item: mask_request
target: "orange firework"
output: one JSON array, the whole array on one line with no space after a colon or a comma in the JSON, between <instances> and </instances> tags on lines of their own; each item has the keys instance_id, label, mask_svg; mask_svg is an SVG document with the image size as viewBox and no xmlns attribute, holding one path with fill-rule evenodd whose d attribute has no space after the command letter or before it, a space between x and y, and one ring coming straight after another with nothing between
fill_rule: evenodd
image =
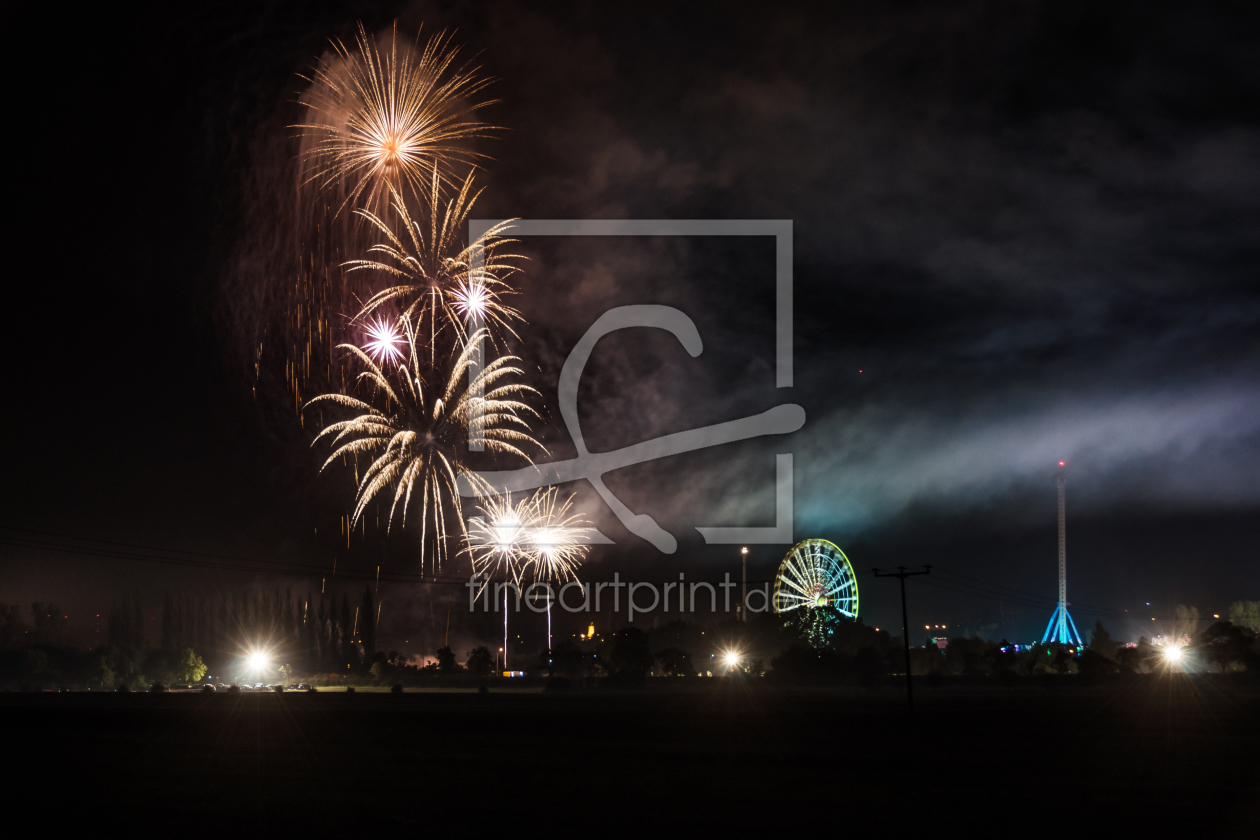
<instances>
[{"instance_id":1,"label":"orange firework","mask_svg":"<svg viewBox=\"0 0 1260 840\"><path fill-rule=\"evenodd\" d=\"M311 86L302 100L309 110L308 122L291 127L302 130L305 180L323 190L336 189L345 194L338 211L353 202L372 209L392 188L424 201L427 176L434 175L445 182L454 163L473 165L483 156L464 145L470 140L487 135L494 128L478 120L475 111L492 101L472 102L489 83L473 69L454 65L459 51L443 32L429 39L422 50L418 44L398 43L396 27L386 53L379 49L360 23L355 50L334 39L333 55L323 58L309 79Z\"/></svg>"}]
</instances>

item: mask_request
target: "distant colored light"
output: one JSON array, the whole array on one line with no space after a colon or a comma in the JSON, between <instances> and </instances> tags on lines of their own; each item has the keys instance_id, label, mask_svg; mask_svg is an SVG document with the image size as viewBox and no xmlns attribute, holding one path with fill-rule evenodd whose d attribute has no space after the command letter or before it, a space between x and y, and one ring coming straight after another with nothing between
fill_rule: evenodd
<instances>
[{"instance_id":1,"label":"distant colored light","mask_svg":"<svg viewBox=\"0 0 1260 840\"><path fill-rule=\"evenodd\" d=\"M1060 461L1059 464L1059 466L1065 466L1065 461Z\"/></svg>"}]
</instances>

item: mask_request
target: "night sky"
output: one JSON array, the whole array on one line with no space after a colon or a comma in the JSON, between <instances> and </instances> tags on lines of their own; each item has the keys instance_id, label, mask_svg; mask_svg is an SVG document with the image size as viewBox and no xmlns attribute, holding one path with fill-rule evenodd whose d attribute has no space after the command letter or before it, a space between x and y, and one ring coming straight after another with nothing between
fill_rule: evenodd
<instances>
[{"instance_id":1,"label":"night sky","mask_svg":"<svg viewBox=\"0 0 1260 840\"><path fill-rule=\"evenodd\" d=\"M713 579L738 570L737 547L702 545L695 525L772 525L774 452L795 452L795 535L836 541L859 570L864 620L885 627L897 621L896 584L869 578L869 568L932 563L937 573L911 583L911 620L1026 641L1039 636L1056 598L1055 463L1067 460L1069 601L1082 632L1099 616L1121 638L1152 631L1123 610L1169 618L1178 603L1221 614L1232 600L1260 597L1260 91L1259 27L1251 4L1058 2L707 6L478 3L198 6L171 18L73 20L41 32L45 57L27 60L15 113L24 152L9 151L20 232L9 244L10 311L0 601L62 603L78 639L90 642L90 617L138 590L155 609L162 591L252 585L314 591L335 557L343 574L419 573L410 530L345 544L337 528L354 495L344 476L316 475L321 458L281 392L253 376L254 331L276 313L259 310L247 290L265 281L267 231L284 207L268 198L290 173L302 79L333 37L351 39L358 19L374 32L450 29L495 83L483 118L506 129L490 142L476 218L792 219L795 227L795 387L774 389L773 240L532 240L523 243L521 354L547 420L543 435L554 459L573 454L556 410L555 382L569 348L607 307L665 302L692 316L706 345L696 360L667 336L625 332L601 342L584 379L579 405L593 451L798 402L809 418L796 435L712 449L608 476L615 493L680 537L679 553L666 557L624 531L588 487L576 487L579 505L618 545L594 549L584 579ZM383 582L382 648L412 635L463 589ZM767 580L787 546L755 547L749 576ZM303 564L316 576L248 571L253 560ZM182 551L179 566L123 558L157 548Z\"/></svg>"}]
</instances>

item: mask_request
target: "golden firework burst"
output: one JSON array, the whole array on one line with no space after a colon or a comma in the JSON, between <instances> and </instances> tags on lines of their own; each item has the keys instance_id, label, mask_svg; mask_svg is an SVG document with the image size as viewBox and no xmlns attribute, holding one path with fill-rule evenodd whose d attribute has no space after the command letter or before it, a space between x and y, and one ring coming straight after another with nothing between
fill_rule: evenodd
<instances>
[{"instance_id":1,"label":"golden firework burst","mask_svg":"<svg viewBox=\"0 0 1260 840\"><path fill-rule=\"evenodd\" d=\"M401 195L390 187L397 230L370 210L355 210L385 239L367 249L371 258L351 260L343 264L349 271L378 270L401 282L376 292L363 306L357 318L368 317L386 304L402 307L403 316L412 319L421 335L426 321L431 348L449 325L462 341L467 335L466 324L498 328L516 336L510 322L522 320L519 312L502 301L504 296L516 293L506 279L518 270L512 262L521 257L503 252L503 247L515 241L501 238L512 222L499 223L465 246L461 234L479 192L473 192L473 179L469 174L456 194L443 204L438 195L438 178L431 178L431 208L428 229L411 215Z\"/></svg>"},{"instance_id":2,"label":"golden firework burst","mask_svg":"<svg viewBox=\"0 0 1260 840\"><path fill-rule=\"evenodd\" d=\"M304 181L323 190L336 189L345 194L337 213L352 203L371 208L392 188L424 201L428 175L444 181L455 164L474 165L485 156L467 147L470 140L489 135L495 128L477 118L476 111L494 101L474 101L490 82L474 68L456 65L459 50L444 32L431 37L423 47L399 41L396 24L384 53L360 22L354 49L332 40L333 54L322 59L309 78L310 86L301 100L308 108L308 121L291 127L299 130L303 141Z\"/></svg>"},{"instance_id":3,"label":"golden firework burst","mask_svg":"<svg viewBox=\"0 0 1260 840\"><path fill-rule=\"evenodd\" d=\"M489 493L477 503L483 515L471 519L464 552L470 555L475 576L488 576L495 572L503 573L518 584L529 575L536 581L576 580L577 569L586 556L594 530L585 518L572 512L573 496L561 497L557 487L545 487L514 503L510 494Z\"/></svg>"},{"instance_id":4,"label":"golden firework burst","mask_svg":"<svg viewBox=\"0 0 1260 840\"><path fill-rule=\"evenodd\" d=\"M334 450L320 471L339 461L366 457L371 461L357 484L357 498L351 521L358 522L372 499L393 487L387 529L400 509L404 524L414 490L420 490L422 563L430 526L434 543L433 564L435 571L446 557L447 509L452 510L460 539L465 535L462 507L455 481L466 469L457 450L470 425L476 425L487 451L530 459L523 446L541 447L531 435L528 417L539 418L537 412L518 398L537 391L512 379L522 373L512 356L496 358L468 377L473 348L483 337L480 330L469 337L438 388L425 385L414 328L407 318L400 320L408 351L406 361L387 371L365 351L355 345L340 345L365 368L355 381L364 398L339 393L320 395L306 405L329 403L357 412L356 416L327 425L315 438L314 444L331 435Z\"/></svg>"}]
</instances>

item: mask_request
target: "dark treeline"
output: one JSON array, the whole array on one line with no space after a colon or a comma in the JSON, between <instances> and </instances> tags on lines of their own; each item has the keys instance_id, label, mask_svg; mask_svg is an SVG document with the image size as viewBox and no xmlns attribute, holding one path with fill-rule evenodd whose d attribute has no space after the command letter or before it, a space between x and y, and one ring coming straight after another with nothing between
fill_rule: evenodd
<instances>
[{"instance_id":1,"label":"dark treeline","mask_svg":"<svg viewBox=\"0 0 1260 840\"><path fill-rule=\"evenodd\" d=\"M35 602L28 611L0 604L0 688L147 688L156 683L309 682L321 685L403 685L456 676L485 679L499 667L565 679L613 679L637 684L648 677L720 676L739 673L784 681L853 681L873 687L906 670L902 640L857 620L801 621L790 616L762 615L747 623L726 619L702 625L680 620L645 628L628 625L612 633L555 638L551 649L513 647L506 662L492 648L477 646L461 657L448 646L437 651L437 660L422 667L376 648L377 604L368 587L358 599L347 591L317 597L311 592L241 590L216 593L166 592L158 616L148 617L139 597L123 599L107 616L107 643L87 652L69 643L66 619L53 603ZM911 649L911 673L928 677L987 676L1003 678L1077 674L1088 677L1169 669L1168 646L1160 647L1143 638L1136 644L1117 643L1099 621L1084 649L1054 644L1026 646L962 637ZM1200 632L1188 624L1177 645L1186 655L1175 664L1177 670L1260 673L1260 605L1245 601L1230 620L1218 620ZM253 654L262 653L268 663L256 669L248 663Z\"/></svg>"},{"instance_id":2,"label":"dark treeline","mask_svg":"<svg viewBox=\"0 0 1260 840\"><path fill-rule=\"evenodd\" d=\"M368 588L355 601L347 591L332 595L296 595L290 590L255 591L241 590L211 594L165 592L158 622L147 620L145 606L138 596L125 598L107 614L107 643L90 651L77 650L69 641L65 620L54 604L32 603L29 623L17 605L0 605L0 687L13 688L70 685L107 689L120 685L144 687L156 682L234 681L251 653L263 652L278 673L261 674L270 683L276 675L349 674L369 671L374 663L388 658L376 649L376 605Z\"/></svg>"},{"instance_id":3,"label":"dark treeline","mask_svg":"<svg viewBox=\"0 0 1260 840\"><path fill-rule=\"evenodd\" d=\"M1143 636L1135 645L1115 641L1100 620L1096 624L1084 648L1052 642L1023 645L962 637L949 638L943 648L932 644L910 648L910 672L930 679L950 677L995 677L1006 679L1040 676L1081 675L1084 679L1115 675L1173 671L1260 674L1260 635L1242 623L1219 620L1193 635L1187 635L1176 645L1156 645ZM905 674L905 652L898 638L859 648L828 645L816 648L794 643L770 662L775 676L780 679L826 679L850 677L871 685L881 682L887 674ZM854 637L853 625L849 625L843 635ZM1176 659L1169 657L1170 649L1175 650Z\"/></svg>"},{"instance_id":4,"label":"dark treeline","mask_svg":"<svg viewBox=\"0 0 1260 840\"><path fill-rule=\"evenodd\" d=\"M159 639L149 640L149 645L168 652L191 648L206 655L211 667L226 672L238 660L261 650L278 664L286 666L294 673L341 672L370 666L376 659L376 608L371 591L367 588L355 603L347 592L333 595L307 593L297 596L291 590L253 591L243 590L207 596L168 592L163 598ZM143 648L145 639L133 635L134 622L127 621L132 611L125 602L110 615L110 646Z\"/></svg>"}]
</instances>

